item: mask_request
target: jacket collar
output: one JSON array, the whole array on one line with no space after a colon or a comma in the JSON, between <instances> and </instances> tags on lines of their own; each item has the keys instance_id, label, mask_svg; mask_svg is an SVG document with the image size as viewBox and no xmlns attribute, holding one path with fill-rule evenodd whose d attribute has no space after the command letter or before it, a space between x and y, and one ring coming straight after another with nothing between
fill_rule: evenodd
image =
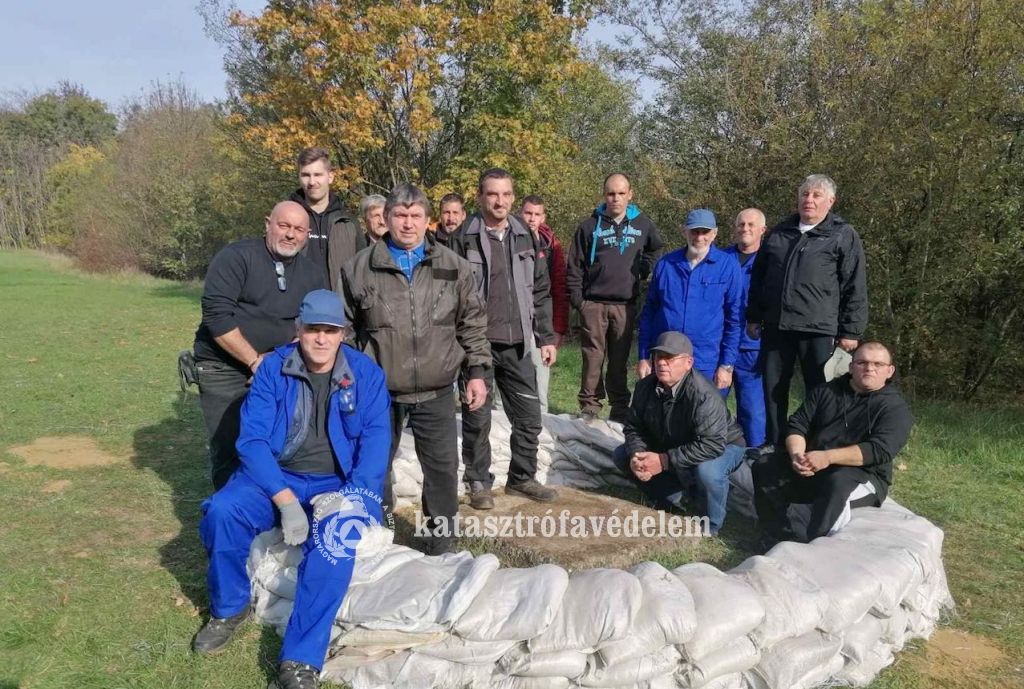
<instances>
[{"instance_id":1,"label":"jacket collar","mask_svg":"<svg viewBox=\"0 0 1024 689\"><path fill-rule=\"evenodd\" d=\"M348 212L337 195L333 191L329 191L329 197L328 204L323 213L324 215L334 211L338 212L343 219L351 221L352 217ZM288 199L299 203L309 213L314 213L311 207L308 203L303 189L299 188L290 195Z\"/></svg>"},{"instance_id":2,"label":"jacket collar","mask_svg":"<svg viewBox=\"0 0 1024 689\"><path fill-rule=\"evenodd\" d=\"M388 241L388 233L384 234L379 240L369 247L370 253L370 266L374 269L402 272L392 257ZM439 255L442 249L433 234L428 231L424 239L424 256L421 263L426 263Z\"/></svg>"},{"instance_id":3,"label":"jacket collar","mask_svg":"<svg viewBox=\"0 0 1024 689\"><path fill-rule=\"evenodd\" d=\"M463 234L467 236L484 234L486 230L486 225L480 213L474 213L471 217L466 220L462 227ZM529 228L516 217L510 214L508 217L509 229L513 235L521 236L530 233Z\"/></svg>"},{"instance_id":4,"label":"jacket collar","mask_svg":"<svg viewBox=\"0 0 1024 689\"><path fill-rule=\"evenodd\" d=\"M309 373L301 353L299 344L290 345L294 348L287 355L281 370L282 374L301 379L307 382L311 381ZM339 386L346 379L351 383L355 380L344 353L344 345L340 345L331 374L331 381L332 387Z\"/></svg>"}]
</instances>

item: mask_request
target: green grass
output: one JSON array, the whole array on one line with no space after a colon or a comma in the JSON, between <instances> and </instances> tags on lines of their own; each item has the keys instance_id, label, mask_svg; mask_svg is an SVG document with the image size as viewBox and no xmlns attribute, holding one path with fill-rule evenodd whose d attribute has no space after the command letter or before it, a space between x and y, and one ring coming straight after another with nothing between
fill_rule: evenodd
<instances>
[{"instance_id":1,"label":"green grass","mask_svg":"<svg viewBox=\"0 0 1024 689\"><path fill-rule=\"evenodd\" d=\"M199 503L207 491L203 426L195 399L178 393L175 368L176 352L190 346L199 313L200 288L135 276L91 276L74 271L66 262L39 254L0 252L0 300L5 326L0 332L0 587L0 688L255 687L265 684L280 644L273 631L248 624L242 638L219 657L195 658L187 649L205 608L204 557L196 531ZM1024 656L1024 543L1020 530L1024 496L1024 410L1020 407L970 407L914 401L918 422L893 492L896 498L946 529L946 565L960 609L952 624L994 640L1015 660ZM127 458L122 464L73 470L28 466L5 449L46 436L90 435L106 450ZM552 411L574 411L579 367L578 348L563 347L552 380ZM749 525L731 517L721 542L710 544L698 555L724 567L744 559L750 544ZM942 686L917 670L911 650L872 686L891 688ZM64 492L44 493L41 487L60 478L72 481Z\"/></svg>"}]
</instances>

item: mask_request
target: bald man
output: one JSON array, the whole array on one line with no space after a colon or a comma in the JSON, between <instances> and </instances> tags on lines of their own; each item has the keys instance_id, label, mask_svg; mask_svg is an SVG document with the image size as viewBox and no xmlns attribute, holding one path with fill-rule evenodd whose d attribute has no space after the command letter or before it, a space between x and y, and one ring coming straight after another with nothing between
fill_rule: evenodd
<instances>
[{"instance_id":1,"label":"bald man","mask_svg":"<svg viewBox=\"0 0 1024 689\"><path fill-rule=\"evenodd\" d=\"M623 422L628 418L630 398L626 371L636 319L638 298L642 281L648 277L663 245L655 225L633 202L633 191L629 178L623 173L612 173L605 179L603 187L604 201L578 227L569 251L566 279L570 302L580 315L580 333L583 364L578 398L583 418L592 419L599 413L606 392L611 407L610 419ZM603 370L607 358L607 375Z\"/></svg>"},{"instance_id":2,"label":"bald man","mask_svg":"<svg viewBox=\"0 0 1024 689\"><path fill-rule=\"evenodd\" d=\"M214 490L220 489L239 465L235 444L239 431L240 409L250 382L267 352L292 340L295 333L294 321L303 297L312 290L328 287L327 277L322 267L303 255L309 232L309 216L304 207L293 201L283 201L275 206L265 221L264 237L241 240L228 245L216 254L207 271L201 305L202 315L193 346L200 391L200 402L209 438L209 463Z\"/></svg>"}]
</instances>

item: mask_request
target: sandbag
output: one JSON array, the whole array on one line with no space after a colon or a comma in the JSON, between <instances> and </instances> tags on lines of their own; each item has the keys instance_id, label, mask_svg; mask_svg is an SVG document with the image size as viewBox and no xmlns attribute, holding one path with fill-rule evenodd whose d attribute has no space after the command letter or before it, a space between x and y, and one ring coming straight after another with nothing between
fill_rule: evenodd
<instances>
[{"instance_id":1,"label":"sandbag","mask_svg":"<svg viewBox=\"0 0 1024 689\"><path fill-rule=\"evenodd\" d=\"M842 654L853 663L860 663L866 658L867 654L879 644L884 632L882 620L870 613L844 632Z\"/></svg>"},{"instance_id":2,"label":"sandbag","mask_svg":"<svg viewBox=\"0 0 1024 689\"><path fill-rule=\"evenodd\" d=\"M740 673L753 667L760 661L761 652L747 636L741 636L723 647L701 658L691 661L684 666L680 672L680 676L686 685L694 689L699 689L718 677Z\"/></svg>"},{"instance_id":3,"label":"sandbag","mask_svg":"<svg viewBox=\"0 0 1024 689\"><path fill-rule=\"evenodd\" d=\"M444 631L427 632L409 632L384 629L380 630L363 628L357 626L346 630L341 630L337 640L331 645L338 647L389 647L402 650L425 644L435 643L441 641L448 636Z\"/></svg>"},{"instance_id":4,"label":"sandbag","mask_svg":"<svg viewBox=\"0 0 1024 689\"><path fill-rule=\"evenodd\" d=\"M840 653L842 642L840 638L813 631L799 637L784 640L764 652L760 662L751 670L744 674L752 689L808 689L823 682L844 666L844 660Z\"/></svg>"},{"instance_id":5,"label":"sandbag","mask_svg":"<svg viewBox=\"0 0 1024 689\"><path fill-rule=\"evenodd\" d=\"M515 646L499 660L498 667L501 672L511 675L526 677L562 677L570 679L578 678L587 670L589 657L586 653L571 650L542 653L531 653L524 642Z\"/></svg>"},{"instance_id":6,"label":"sandbag","mask_svg":"<svg viewBox=\"0 0 1024 689\"><path fill-rule=\"evenodd\" d=\"M703 563L691 563L674 569L672 573L679 578L690 592L694 602L697 623L693 636L681 646L685 657L691 660L701 658L754 630L765 619L765 610L759 595L743 581L728 576L710 565Z\"/></svg>"},{"instance_id":7,"label":"sandbag","mask_svg":"<svg viewBox=\"0 0 1024 689\"><path fill-rule=\"evenodd\" d=\"M901 607L895 614L887 618L882 618L883 632L881 637L881 641L888 645L892 646L893 653L903 649L905 642L907 633L908 621L908 615L907 610Z\"/></svg>"},{"instance_id":8,"label":"sandbag","mask_svg":"<svg viewBox=\"0 0 1024 689\"><path fill-rule=\"evenodd\" d=\"M815 548L813 544L805 544L793 542L781 542L767 553L767 557L780 562L800 572L829 596L829 606L819 626L822 631L832 634L841 632L863 617L879 598L881 585L868 570L848 558L832 559L825 557L826 548Z\"/></svg>"},{"instance_id":9,"label":"sandbag","mask_svg":"<svg viewBox=\"0 0 1024 689\"><path fill-rule=\"evenodd\" d=\"M749 586L761 596L766 615L762 623L750 633L750 638L761 648L767 648L784 639L802 635L816 629L830 606L828 596L815 584L792 568L779 561L762 556L753 556L728 572L729 576L737 578Z\"/></svg>"},{"instance_id":10,"label":"sandbag","mask_svg":"<svg viewBox=\"0 0 1024 689\"><path fill-rule=\"evenodd\" d=\"M625 638L630 632L632 623L642 603L642 590L639 580L630 573L613 569L594 569L572 573L560 607L549 627L544 632L528 641L531 652L544 652L564 650L594 650L607 641Z\"/></svg>"},{"instance_id":11,"label":"sandbag","mask_svg":"<svg viewBox=\"0 0 1024 689\"><path fill-rule=\"evenodd\" d=\"M470 665L476 665L483 664L492 665L518 642L512 641L469 641L454 635L446 635L445 638L435 643L417 646L414 651L419 654L453 662Z\"/></svg>"},{"instance_id":12,"label":"sandbag","mask_svg":"<svg viewBox=\"0 0 1024 689\"><path fill-rule=\"evenodd\" d=\"M378 687L391 687L411 655L409 651L391 653L381 659L359 661L352 656L340 655L330 658L324 662L321 671L321 680L348 684L354 689L374 689Z\"/></svg>"},{"instance_id":13,"label":"sandbag","mask_svg":"<svg viewBox=\"0 0 1024 689\"><path fill-rule=\"evenodd\" d=\"M615 687L634 686L639 683L671 672L678 664L682 656L675 647L666 647L656 652L609 667L599 668L596 662L589 662L587 671L578 681L579 685L585 687Z\"/></svg>"},{"instance_id":14,"label":"sandbag","mask_svg":"<svg viewBox=\"0 0 1024 689\"><path fill-rule=\"evenodd\" d=\"M491 684L485 686L489 689L567 689L570 685L570 680L563 677L524 677L515 676L511 677L493 678Z\"/></svg>"},{"instance_id":15,"label":"sandbag","mask_svg":"<svg viewBox=\"0 0 1024 689\"><path fill-rule=\"evenodd\" d=\"M544 632L559 611L570 578L565 570L554 565L546 564L524 569L502 569L492 574L476 598L454 624L454 632L466 640L486 641L516 641L530 639Z\"/></svg>"},{"instance_id":16,"label":"sandbag","mask_svg":"<svg viewBox=\"0 0 1024 689\"><path fill-rule=\"evenodd\" d=\"M893 613L908 594L923 583L924 573L920 562L903 547L873 546L859 542L853 542L824 536L812 542L811 547L819 550L818 557L837 563L857 564L868 571L880 584L878 595L871 607L881 615L889 615Z\"/></svg>"},{"instance_id":17,"label":"sandbag","mask_svg":"<svg viewBox=\"0 0 1024 689\"><path fill-rule=\"evenodd\" d=\"M838 684L855 687L866 687L872 684L879 672L892 663L894 659L891 647L885 644L880 644L869 652L861 662L857 663L852 662L848 663L835 674L834 679Z\"/></svg>"}]
</instances>

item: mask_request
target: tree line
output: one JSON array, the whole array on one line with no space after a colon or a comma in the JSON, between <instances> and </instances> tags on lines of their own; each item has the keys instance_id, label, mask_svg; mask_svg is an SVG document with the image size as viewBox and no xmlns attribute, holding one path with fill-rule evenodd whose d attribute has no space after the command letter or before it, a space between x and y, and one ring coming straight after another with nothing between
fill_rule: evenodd
<instances>
[{"instance_id":1,"label":"tree line","mask_svg":"<svg viewBox=\"0 0 1024 689\"><path fill-rule=\"evenodd\" d=\"M266 210L294 186L294 154L313 143L331 148L339 168L335 187L353 207L364 193L386 192L396 181L413 180L435 199L452 190L472 198L478 170L497 164L514 173L518 194L544 193L551 223L564 241L600 200L600 180L613 169L631 174L639 203L677 246L679 220L690 207L713 208L723 229L741 208L758 205L774 221L794 209L796 185L809 172L829 173L840 186L836 210L860 231L868 253L872 335L894 346L906 382L924 393L976 398L982 390L1016 394L1024 390L1024 347L1014 335L1024 324L1019 285L1024 283L1021 136L1024 125L1023 5L992 0L744 0L615 0L523 3L511 0L271 1L260 15L248 16L207 0L200 6L212 34L225 46L230 95L220 104L201 103L183 84L158 85L114 115L79 88L68 84L0 112L0 246L48 247L74 253L87 268L135 268L178 279L201 277L211 256L225 241L257 232ZM615 39L596 49L582 47L582 30L596 17L619 26Z\"/></svg>"}]
</instances>

